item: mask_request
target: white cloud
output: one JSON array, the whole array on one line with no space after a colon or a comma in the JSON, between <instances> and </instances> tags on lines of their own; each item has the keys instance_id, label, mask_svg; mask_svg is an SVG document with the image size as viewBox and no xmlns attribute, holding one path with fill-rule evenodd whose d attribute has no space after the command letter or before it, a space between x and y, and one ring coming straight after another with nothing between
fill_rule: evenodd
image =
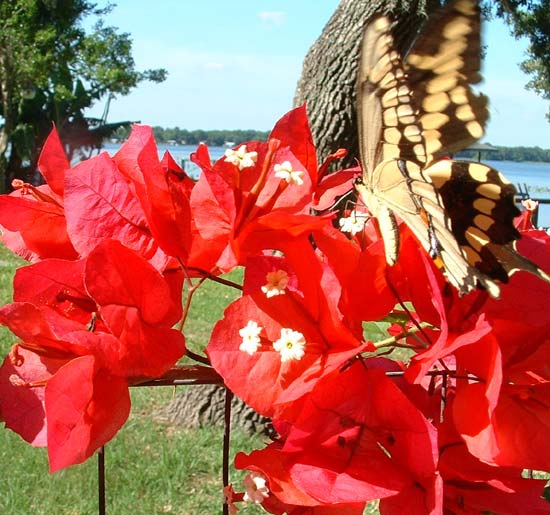
<instances>
[{"instance_id":1,"label":"white cloud","mask_svg":"<svg viewBox=\"0 0 550 515\"><path fill-rule=\"evenodd\" d=\"M285 17L285 13L281 11L263 11L258 14L258 16L263 23L269 23L275 25L281 25L284 21Z\"/></svg>"}]
</instances>

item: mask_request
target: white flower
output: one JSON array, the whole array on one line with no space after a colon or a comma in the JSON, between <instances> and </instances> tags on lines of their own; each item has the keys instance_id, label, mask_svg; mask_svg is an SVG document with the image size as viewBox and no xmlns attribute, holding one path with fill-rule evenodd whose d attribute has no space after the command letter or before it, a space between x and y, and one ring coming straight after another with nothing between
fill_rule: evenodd
<instances>
[{"instance_id":1,"label":"white flower","mask_svg":"<svg viewBox=\"0 0 550 515\"><path fill-rule=\"evenodd\" d=\"M285 294L285 290L288 284L289 278L288 273L283 270L276 270L278 271L269 272L266 277L267 284L261 287L262 292L266 295L267 298L270 298L274 296Z\"/></svg>"},{"instance_id":2,"label":"white flower","mask_svg":"<svg viewBox=\"0 0 550 515\"><path fill-rule=\"evenodd\" d=\"M368 217L366 215L352 211L349 217L343 217L339 219L339 223L341 231L350 233L354 235L360 232L364 229L365 224Z\"/></svg>"},{"instance_id":3,"label":"white flower","mask_svg":"<svg viewBox=\"0 0 550 515\"><path fill-rule=\"evenodd\" d=\"M306 342L303 334L288 328L281 328L281 335L279 339L273 343L273 348L280 353L282 363L293 359L300 360L305 354L304 347L305 349Z\"/></svg>"},{"instance_id":4,"label":"white flower","mask_svg":"<svg viewBox=\"0 0 550 515\"><path fill-rule=\"evenodd\" d=\"M522 206L528 211L534 211L537 209L539 202L535 200L529 198L521 201Z\"/></svg>"},{"instance_id":5,"label":"white flower","mask_svg":"<svg viewBox=\"0 0 550 515\"><path fill-rule=\"evenodd\" d=\"M259 335L261 333L262 329L255 321L249 320L246 326L239 330L239 334L242 338L242 342L239 347L239 350L246 352L250 355L254 354L258 349L261 343Z\"/></svg>"},{"instance_id":6,"label":"white flower","mask_svg":"<svg viewBox=\"0 0 550 515\"><path fill-rule=\"evenodd\" d=\"M295 185L301 186L304 182L301 176L305 173L302 171L293 171L292 164L288 161L283 162L282 164L274 164L275 176L284 180L288 183L297 184Z\"/></svg>"},{"instance_id":7,"label":"white flower","mask_svg":"<svg viewBox=\"0 0 550 515\"><path fill-rule=\"evenodd\" d=\"M8 379L9 381L12 386L16 386L23 387L28 386L28 383L24 381L21 377L15 374L11 374Z\"/></svg>"},{"instance_id":8,"label":"white flower","mask_svg":"<svg viewBox=\"0 0 550 515\"><path fill-rule=\"evenodd\" d=\"M229 149L225 151L225 161L233 164L241 170L248 167L252 167L255 165L258 156L256 151L248 152L247 151L246 145L242 145L236 150Z\"/></svg>"},{"instance_id":9,"label":"white flower","mask_svg":"<svg viewBox=\"0 0 550 515\"><path fill-rule=\"evenodd\" d=\"M267 478L262 474L258 472L251 472L244 478L243 482L246 490L242 499L246 502L253 502L260 505L269 495L269 489L267 486Z\"/></svg>"}]
</instances>

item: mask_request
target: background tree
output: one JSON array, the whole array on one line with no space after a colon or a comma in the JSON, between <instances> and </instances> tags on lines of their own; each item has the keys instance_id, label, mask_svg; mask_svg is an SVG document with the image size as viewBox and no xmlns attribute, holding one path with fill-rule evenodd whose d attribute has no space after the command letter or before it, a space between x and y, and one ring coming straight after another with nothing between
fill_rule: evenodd
<instances>
[{"instance_id":1,"label":"background tree","mask_svg":"<svg viewBox=\"0 0 550 515\"><path fill-rule=\"evenodd\" d=\"M306 102L314 140L316 145L319 159L323 160L328 154L341 147L349 151L345 165L353 165L359 154L358 149L356 111L356 78L360 40L365 22L376 12L393 12L397 21L395 30L396 42L399 51L404 54L420 30L427 16L441 5L440 0L342 0L320 35L306 55L301 76L296 88L294 104L299 105ZM526 59L520 67L533 77L527 86L550 100L550 0L513 0L497 1L493 0L485 2L484 11L488 16L492 12L507 21L515 37L526 36L530 41Z\"/></svg>"},{"instance_id":2,"label":"background tree","mask_svg":"<svg viewBox=\"0 0 550 515\"><path fill-rule=\"evenodd\" d=\"M508 9L505 1L497 7L497 15L504 18L509 23L516 38L525 37L529 39L529 45L526 53L527 57L520 65L521 69L533 78L525 86L550 101L550 0L531 1L527 0L510 0ZM550 107L546 116L550 123Z\"/></svg>"},{"instance_id":3,"label":"background tree","mask_svg":"<svg viewBox=\"0 0 550 515\"><path fill-rule=\"evenodd\" d=\"M147 80L158 82L165 80L166 71L161 69L138 72L131 54L132 42L128 33L118 33L117 29L105 25L103 19L111 8L98 9L95 4L86 0L0 0L0 189L7 192L14 177L32 181L41 147L54 122L71 154L82 147L92 147L100 143L104 136L121 124L105 125L103 120L85 118L83 111L102 98L108 102L117 95L127 95L140 81ZM88 16L96 17L96 23L88 34L82 24Z\"/></svg>"}]
</instances>

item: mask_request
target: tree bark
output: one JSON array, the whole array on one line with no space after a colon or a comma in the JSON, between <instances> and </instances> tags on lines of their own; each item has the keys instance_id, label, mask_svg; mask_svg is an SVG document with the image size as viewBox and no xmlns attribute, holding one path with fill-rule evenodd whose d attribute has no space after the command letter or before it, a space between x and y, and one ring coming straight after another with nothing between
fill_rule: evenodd
<instances>
[{"instance_id":1,"label":"tree bark","mask_svg":"<svg viewBox=\"0 0 550 515\"><path fill-rule=\"evenodd\" d=\"M196 385L183 388L180 392L171 402L154 412L153 416L158 420L174 424L180 427L193 429L211 425L223 427L224 419L225 388L222 386ZM237 398L233 396L231 414L231 424L233 428L239 428L250 434L272 434L270 419L261 416Z\"/></svg>"},{"instance_id":2,"label":"tree bark","mask_svg":"<svg viewBox=\"0 0 550 515\"><path fill-rule=\"evenodd\" d=\"M9 142L11 134L14 128L13 113L14 109L13 90L13 75L11 63L9 58L3 50L0 50L0 110L3 120L2 128L0 130L0 194L9 191L9 184L11 184L7 177L9 164L7 155Z\"/></svg>"},{"instance_id":3,"label":"tree bark","mask_svg":"<svg viewBox=\"0 0 550 515\"><path fill-rule=\"evenodd\" d=\"M439 5L438 0L342 0L318 39L311 48L305 58L302 74L297 86L294 105L306 104L314 141L317 147L319 163L338 148L345 148L349 151L346 165L354 165L359 155L355 101L356 97L356 81L359 47L365 23L374 13L393 11L398 21L395 28L395 37L398 50L403 53L408 49L426 18L425 9L432 10ZM210 424L223 424L224 389L220 387L204 386L194 386L183 391L170 403L156 412L158 418L186 427L195 428ZM269 432L268 420L260 416L237 399L233 399L233 424L250 432Z\"/></svg>"},{"instance_id":4,"label":"tree bark","mask_svg":"<svg viewBox=\"0 0 550 515\"><path fill-rule=\"evenodd\" d=\"M306 103L308 115L319 162L323 162L329 154L340 148L348 150L347 159L339 162L338 166L354 166L359 156L356 113L356 79L359 56L359 47L365 24L376 12L392 13L397 20L394 31L397 48L403 55L411 44L426 19L426 12L431 12L440 5L438 0L342 0L322 32L305 57L301 76L297 85L294 101L295 106Z\"/></svg>"}]
</instances>

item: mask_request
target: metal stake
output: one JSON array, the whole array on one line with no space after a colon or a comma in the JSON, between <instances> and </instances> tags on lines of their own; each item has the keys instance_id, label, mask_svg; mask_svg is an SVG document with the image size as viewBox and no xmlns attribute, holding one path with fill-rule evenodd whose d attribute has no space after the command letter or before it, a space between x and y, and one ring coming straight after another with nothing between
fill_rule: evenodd
<instances>
[{"instance_id":1,"label":"metal stake","mask_svg":"<svg viewBox=\"0 0 550 515\"><path fill-rule=\"evenodd\" d=\"M98 452L98 515L106 515L105 488L105 449L102 445Z\"/></svg>"},{"instance_id":2,"label":"metal stake","mask_svg":"<svg viewBox=\"0 0 550 515\"><path fill-rule=\"evenodd\" d=\"M231 404L233 396L232 392L226 388L224 412L224 424L223 456L222 475L222 479L224 488L229 485L229 458L230 444L231 422ZM223 508L223 515L229 515L229 505L224 501Z\"/></svg>"}]
</instances>

